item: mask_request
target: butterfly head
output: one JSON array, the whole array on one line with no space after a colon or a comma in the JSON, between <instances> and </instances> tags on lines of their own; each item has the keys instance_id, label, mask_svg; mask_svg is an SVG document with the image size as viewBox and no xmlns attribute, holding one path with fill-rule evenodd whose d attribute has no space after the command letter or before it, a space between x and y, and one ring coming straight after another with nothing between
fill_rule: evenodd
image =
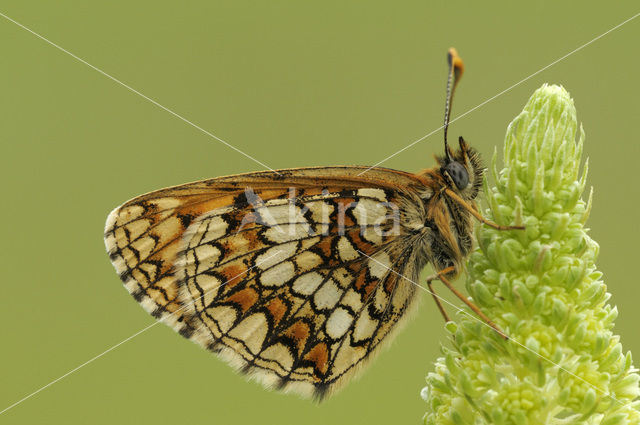
<instances>
[{"instance_id":1,"label":"butterfly head","mask_svg":"<svg viewBox=\"0 0 640 425\"><path fill-rule=\"evenodd\" d=\"M461 136L459 139L459 150L454 151L447 146L447 150L444 157L436 157L440 167L440 174L449 187L459 193L466 199L473 199L476 197L482 182L484 171L479 154L472 148L467 143Z\"/></svg>"}]
</instances>

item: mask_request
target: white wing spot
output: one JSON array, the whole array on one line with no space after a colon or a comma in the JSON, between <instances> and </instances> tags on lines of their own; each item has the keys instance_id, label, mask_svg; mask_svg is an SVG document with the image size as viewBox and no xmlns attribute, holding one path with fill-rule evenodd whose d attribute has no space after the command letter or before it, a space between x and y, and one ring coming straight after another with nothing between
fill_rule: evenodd
<instances>
[{"instance_id":1,"label":"white wing spot","mask_svg":"<svg viewBox=\"0 0 640 425\"><path fill-rule=\"evenodd\" d=\"M380 311L384 311L388 305L390 300L388 295L383 286L384 285L379 285L375 291L374 297L373 304L376 309Z\"/></svg>"},{"instance_id":2,"label":"white wing spot","mask_svg":"<svg viewBox=\"0 0 640 425\"><path fill-rule=\"evenodd\" d=\"M337 339L342 337L346 332L349 328L352 322L353 322L353 318L350 313L346 310L342 308L338 308L328 317L326 324L326 331L328 336L333 339Z\"/></svg>"},{"instance_id":3,"label":"white wing spot","mask_svg":"<svg viewBox=\"0 0 640 425\"><path fill-rule=\"evenodd\" d=\"M206 243L215 240L224 236L227 232L228 224L221 216L215 216L207 220L207 226L205 227L207 230L202 239L199 243Z\"/></svg>"},{"instance_id":4,"label":"white wing spot","mask_svg":"<svg viewBox=\"0 0 640 425\"><path fill-rule=\"evenodd\" d=\"M373 244L378 245L382 244L382 235L383 229L379 226L374 227L366 227L362 229L361 233L364 238L365 239Z\"/></svg>"},{"instance_id":5,"label":"white wing spot","mask_svg":"<svg viewBox=\"0 0 640 425\"><path fill-rule=\"evenodd\" d=\"M294 258L299 268L303 271L309 270L322 264L322 258L318 255L310 251L305 251Z\"/></svg>"},{"instance_id":6,"label":"white wing spot","mask_svg":"<svg viewBox=\"0 0 640 425\"><path fill-rule=\"evenodd\" d=\"M291 261L286 261L288 262L283 262L266 271L262 273L260 277L260 281L262 285L269 286L280 286L292 278L293 278L295 270L294 265Z\"/></svg>"},{"instance_id":7,"label":"white wing spot","mask_svg":"<svg viewBox=\"0 0 640 425\"><path fill-rule=\"evenodd\" d=\"M293 291L306 296L311 295L321 283L323 279L323 276L317 272L311 272L303 275L297 278L294 282L292 287Z\"/></svg>"},{"instance_id":8,"label":"white wing spot","mask_svg":"<svg viewBox=\"0 0 640 425\"><path fill-rule=\"evenodd\" d=\"M280 262L289 258L296 253L297 246L297 242L290 242L272 247L257 257L255 263L258 268L263 270L267 269Z\"/></svg>"},{"instance_id":9,"label":"white wing spot","mask_svg":"<svg viewBox=\"0 0 640 425\"><path fill-rule=\"evenodd\" d=\"M274 243L284 243L289 241L298 240L303 238L309 236L310 225L305 222L304 223L286 224L276 225L267 229L264 233L265 237L270 241Z\"/></svg>"},{"instance_id":10,"label":"white wing spot","mask_svg":"<svg viewBox=\"0 0 640 425\"><path fill-rule=\"evenodd\" d=\"M266 206L256 207L255 210L260 216L261 222L268 226L273 226L290 223L306 222L301 210L298 206L288 203L282 204L282 200L275 200L266 202Z\"/></svg>"},{"instance_id":11,"label":"white wing spot","mask_svg":"<svg viewBox=\"0 0 640 425\"><path fill-rule=\"evenodd\" d=\"M342 292L333 279L329 279L316 293L314 297L314 303L318 309L331 309L336 305L340 298Z\"/></svg>"},{"instance_id":12,"label":"white wing spot","mask_svg":"<svg viewBox=\"0 0 640 425\"><path fill-rule=\"evenodd\" d=\"M391 267L391 261L389 256L385 251L380 251L370 258L368 262L369 271L370 275L376 278L380 279L387 275Z\"/></svg>"},{"instance_id":13,"label":"white wing spot","mask_svg":"<svg viewBox=\"0 0 640 425\"><path fill-rule=\"evenodd\" d=\"M344 297L341 301L341 304L350 307L354 311L359 311L362 306L362 299L360 295L352 289L350 287Z\"/></svg>"},{"instance_id":14,"label":"white wing spot","mask_svg":"<svg viewBox=\"0 0 640 425\"><path fill-rule=\"evenodd\" d=\"M305 206L311 213L311 218L315 224L330 223L330 216L333 212L335 208L331 205L325 202L321 201L307 202Z\"/></svg>"},{"instance_id":15,"label":"white wing spot","mask_svg":"<svg viewBox=\"0 0 640 425\"><path fill-rule=\"evenodd\" d=\"M302 251L306 250L320 241L321 238L318 236L302 240L301 247Z\"/></svg>"},{"instance_id":16,"label":"white wing spot","mask_svg":"<svg viewBox=\"0 0 640 425\"><path fill-rule=\"evenodd\" d=\"M201 273L204 271L209 270L215 267L221 255L221 251L216 247L212 245L200 245L194 249L195 258L197 261L197 273Z\"/></svg>"},{"instance_id":17,"label":"white wing spot","mask_svg":"<svg viewBox=\"0 0 640 425\"><path fill-rule=\"evenodd\" d=\"M332 275L333 277L343 289L347 289L353 283L354 277L343 267L334 270Z\"/></svg>"},{"instance_id":18,"label":"white wing spot","mask_svg":"<svg viewBox=\"0 0 640 425\"><path fill-rule=\"evenodd\" d=\"M349 240L345 236L341 236L337 244L339 254L341 260L346 261L352 260L359 257L359 255Z\"/></svg>"},{"instance_id":19,"label":"white wing spot","mask_svg":"<svg viewBox=\"0 0 640 425\"><path fill-rule=\"evenodd\" d=\"M381 202L371 199L365 198L361 198L353 209L353 214L357 221L358 225L362 226L367 225L382 224L387 219L388 207Z\"/></svg>"},{"instance_id":20,"label":"white wing spot","mask_svg":"<svg viewBox=\"0 0 640 425\"><path fill-rule=\"evenodd\" d=\"M370 317L369 313L366 308L360 315L356 323L354 328L353 337L354 341L364 340L372 337L377 326L378 322Z\"/></svg>"}]
</instances>

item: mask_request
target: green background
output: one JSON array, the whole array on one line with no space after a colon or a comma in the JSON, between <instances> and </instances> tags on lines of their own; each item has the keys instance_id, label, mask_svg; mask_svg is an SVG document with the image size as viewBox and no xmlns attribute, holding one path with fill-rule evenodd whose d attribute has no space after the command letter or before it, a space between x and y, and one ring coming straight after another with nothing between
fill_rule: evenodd
<instances>
[{"instance_id":1,"label":"green background","mask_svg":"<svg viewBox=\"0 0 640 425\"><path fill-rule=\"evenodd\" d=\"M454 118L640 11L636 2L476 2L270 1L108 2L3 0L0 11L274 168L338 164L373 164L442 125L446 48L456 45L467 66L453 110ZM104 220L111 209L137 194L180 183L263 168L15 25L0 17L0 174L2 190L0 410L154 322L126 293L107 258L102 239ZM248 383L218 359L161 325L150 329L0 416L0 424L103 424L172 423L246 424L419 423L426 406L418 394L445 338L442 319L426 296L418 315L361 377L322 405L262 389L257 383ZM544 82L562 83L574 97L587 137L585 152L590 158L590 182L595 188L595 201L589 225L602 250L598 263L620 312L616 327L625 348L640 354L638 265L638 129L640 85L637 47L640 36L640 17L454 123L451 136L462 135L488 159L496 145L500 150L507 123L518 113L532 92ZM433 165L432 153L441 151L440 132L383 164L412 172Z\"/></svg>"}]
</instances>

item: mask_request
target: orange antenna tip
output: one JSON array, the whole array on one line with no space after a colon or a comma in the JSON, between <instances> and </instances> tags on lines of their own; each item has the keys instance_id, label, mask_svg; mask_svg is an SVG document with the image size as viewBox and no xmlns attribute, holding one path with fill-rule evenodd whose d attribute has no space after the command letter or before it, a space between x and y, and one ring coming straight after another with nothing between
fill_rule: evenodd
<instances>
[{"instance_id":1,"label":"orange antenna tip","mask_svg":"<svg viewBox=\"0 0 640 425\"><path fill-rule=\"evenodd\" d=\"M451 47L448 52L448 59L449 65L454 73L455 80L458 80L462 75L464 71L464 63L455 48Z\"/></svg>"}]
</instances>

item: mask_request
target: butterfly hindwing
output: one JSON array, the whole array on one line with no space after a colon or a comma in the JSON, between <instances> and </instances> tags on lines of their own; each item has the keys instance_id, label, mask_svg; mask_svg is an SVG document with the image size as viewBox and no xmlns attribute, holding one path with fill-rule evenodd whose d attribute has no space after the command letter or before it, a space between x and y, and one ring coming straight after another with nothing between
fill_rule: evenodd
<instances>
[{"instance_id":1,"label":"butterfly hindwing","mask_svg":"<svg viewBox=\"0 0 640 425\"><path fill-rule=\"evenodd\" d=\"M285 179L264 173L225 177L171 188L145 195L128 202L111 214L107 224L106 241L111 257L127 288L148 311L172 326L184 336L219 354L237 368L254 377L267 386L320 397L335 390L374 355L381 343L407 314L415 298L415 286L400 275L413 279L421 267L411 233L398 224L407 223L407 209L420 220L420 205L408 189L417 184L411 175L377 168L360 179L358 167L336 167L332 168L284 170Z\"/></svg>"}]
</instances>

